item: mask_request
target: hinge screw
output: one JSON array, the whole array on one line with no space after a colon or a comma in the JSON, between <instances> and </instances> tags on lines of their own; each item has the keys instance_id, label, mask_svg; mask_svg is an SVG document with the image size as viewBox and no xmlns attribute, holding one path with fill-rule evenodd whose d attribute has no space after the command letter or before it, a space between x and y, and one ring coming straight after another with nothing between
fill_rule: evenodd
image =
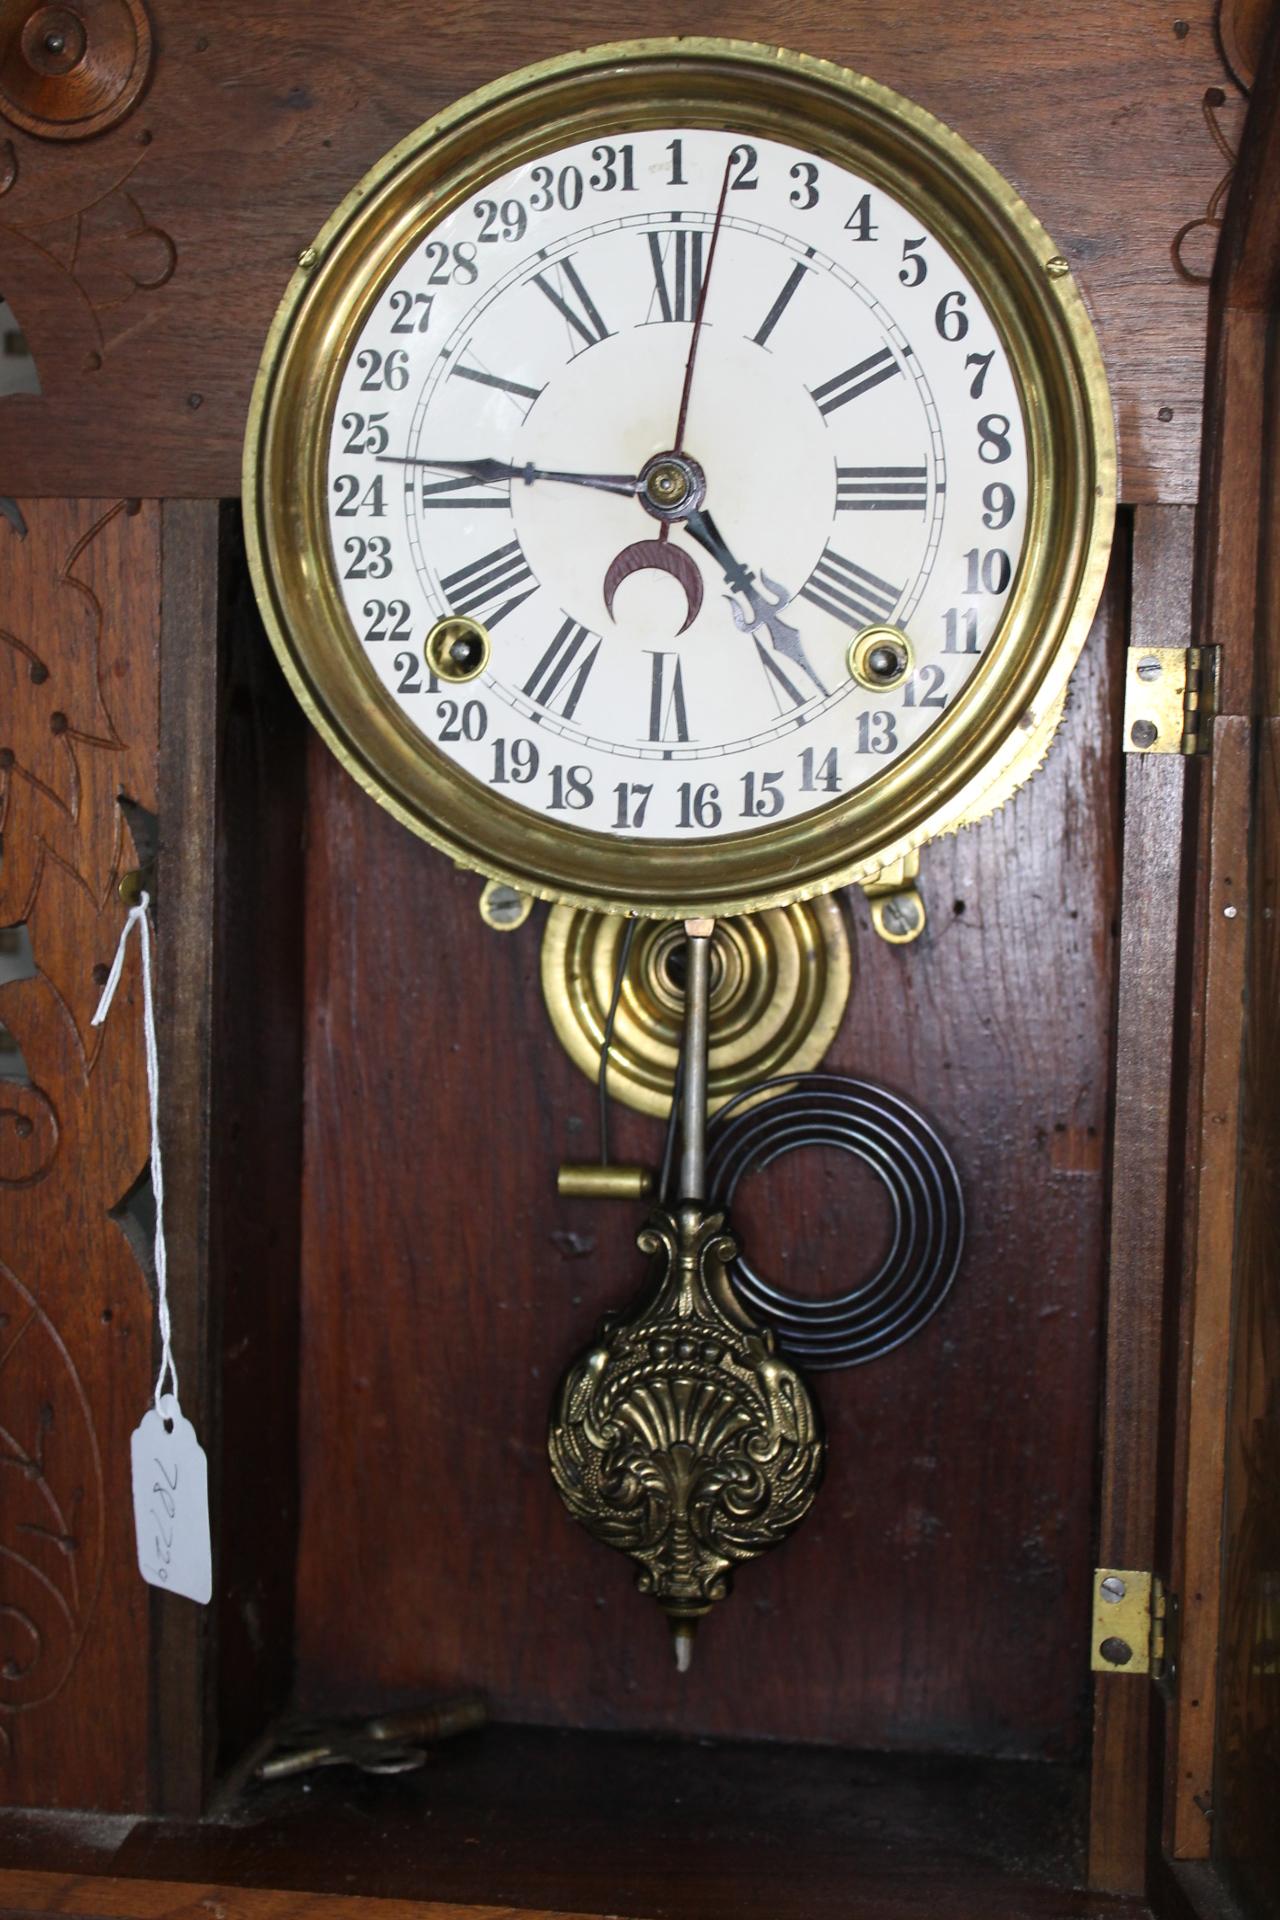
<instances>
[{"instance_id":1,"label":"hinge screw","mask_svg":"<svg viewBox=\"0 0 1280 1920\"><path fill-rule=\"evenodd\" d=\"M1105 1638L1100 1644L1099 1651L1104 1659L1116 1666L1127 1665L1133 1656L1133 1650L1129 1643L1118 1637Z\"/></svg>"},{"instance_id":2,"label":"hinge screw","mask_svg":"<svg viewBox=\"0 0 1280 1920\"><path fill-rule=\"evenodd\" d=\"M1100 1585L1100 1592L1103 1599L1109 1603L1116 1604L1124 1598L1126 1591L1126 1584L1122 1578L1117 1575L1112 1574L1103 1579Z\"/></svg>"}]
</instances>

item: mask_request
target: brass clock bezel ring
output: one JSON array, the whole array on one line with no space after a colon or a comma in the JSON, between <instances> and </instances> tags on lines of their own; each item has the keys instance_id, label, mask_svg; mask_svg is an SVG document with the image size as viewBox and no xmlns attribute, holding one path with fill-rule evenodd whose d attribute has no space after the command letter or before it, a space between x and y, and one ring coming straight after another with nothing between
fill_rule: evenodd
<instances>
[{"instance_id":1,"label":"brass clock bezel ring","mask_svg":"<svg viewBox=\"0 0 1280 1920\"><path fill-rule=\"evenodd\" d=\"M597 910L675 919L755 913L866 880L931 839L981 816L1033 771L1097 606L1110 549L1116 489L1114 424L1103 364L1082 297L1052 240L998 172L933 116L880 84L817 58L744 42L694 37L609 44L527 68L469 95L411 134L366 175L304 252L269 333L252 403L243 468L249 563L271 640L306 712L354 778L401 821L459 863L527 893ZM967 273L998 330L1021 396L1030 485L1025 549L997 630L970 679L927 734L867 782L798 817L704 840L627 838L534 814L461 771L419 732L374 674L343 604L326 519L327 451L341 372L372 306L426 231L497 176L567 144L667 126L720 127L785 143L852 170L911 209Z\"/></svg>"}]
</instances>

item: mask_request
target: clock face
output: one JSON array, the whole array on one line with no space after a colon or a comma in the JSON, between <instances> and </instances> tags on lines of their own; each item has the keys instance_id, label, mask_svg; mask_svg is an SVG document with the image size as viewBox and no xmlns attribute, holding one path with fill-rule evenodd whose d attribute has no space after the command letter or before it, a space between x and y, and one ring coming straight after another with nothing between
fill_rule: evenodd
<instances>
[{"instance_id":1,"label":"clock face","mask_svg":"<svg viewBox=\"0 0 1280 1920\"><path fill-rule=\"evenodd\" d=\"M422 741L470 782L533 816L626 841L699 841L758 833L855 795L935 728L982 662L1016 586L1028 528L1029 457L1022 393L1000 328L969 275L918 212L848 166L760 134L671 124L565 146L487 178L414 239L352 331L329 416L326 501L331 564L351 630L371 673ZM436 676L423 653L429 632L449 614L480 623L489 643L483 669L462 682Z\"/></svg>"},{"instance_id":2,"label":"clock face","mask_svg":"<svg viewBox=\"0 0 1280 1920\"><path fill-rule=\"evenodd\" d=\"M1068 264L1006 181L930 114L870 80L806 56L729 40L684 38L600 46L511 74L448 108L377 163L303 252L264 349L246 440L244 486L249 559L268 631L300 700L352 774L402 821L460 862L536 895L660 917L745 913L873 877L929 839L998 805L1044 757L1101 587L1114 513L1114 438L1102 361Z\"/></svg>"}]
</instances>

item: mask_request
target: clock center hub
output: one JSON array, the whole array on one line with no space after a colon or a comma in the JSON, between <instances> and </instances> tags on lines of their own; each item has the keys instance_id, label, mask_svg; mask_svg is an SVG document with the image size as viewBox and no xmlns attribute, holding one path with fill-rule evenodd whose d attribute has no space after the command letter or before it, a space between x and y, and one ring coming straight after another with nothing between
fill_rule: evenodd
<instances>
[{"instance_id":1,"label":"clock center hub","mask_svg":"<svg viewBox=\"0 0 1280 1920\"><path fill-rule=\"evenodd\" d=\"M638 496L646 511L663 521L685 518L701 506L706 490L705 474L699 463L685 453L665 452L651 458L641 470Z\"/></svg>"}]
</instances>

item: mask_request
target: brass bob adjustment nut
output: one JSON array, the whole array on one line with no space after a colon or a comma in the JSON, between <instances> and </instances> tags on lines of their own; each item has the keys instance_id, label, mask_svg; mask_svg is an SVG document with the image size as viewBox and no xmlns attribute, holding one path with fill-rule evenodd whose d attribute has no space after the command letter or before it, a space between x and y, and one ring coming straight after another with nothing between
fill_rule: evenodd
<instances>
[{"instance_id":1,"label":"brass bob adjustment nut","mask_svg":"<svg viewBox=\"0 0 1280 1920\"><path fill-rule=\"evenodd\" d=\"M847 656L850 675L861 686L871 691L887 691L900 686L912 672L913 658L911 644L906 634L896 627L877 625L864 628L850 644Z\"/></svg>"},{"instance_id":2,"label":"brass bob adjustment nut","mask_svg":"<svg viewBox=\"0 0 1280 1920\"><path fill-rule=\"evenodd\" d=\"M483 673L490 659L491 643L487 628L465 616L449 615L436 622L426 637L424 656L428 670L440 680L457 684L472 681Z\"/></svg>"}]
</instances>

